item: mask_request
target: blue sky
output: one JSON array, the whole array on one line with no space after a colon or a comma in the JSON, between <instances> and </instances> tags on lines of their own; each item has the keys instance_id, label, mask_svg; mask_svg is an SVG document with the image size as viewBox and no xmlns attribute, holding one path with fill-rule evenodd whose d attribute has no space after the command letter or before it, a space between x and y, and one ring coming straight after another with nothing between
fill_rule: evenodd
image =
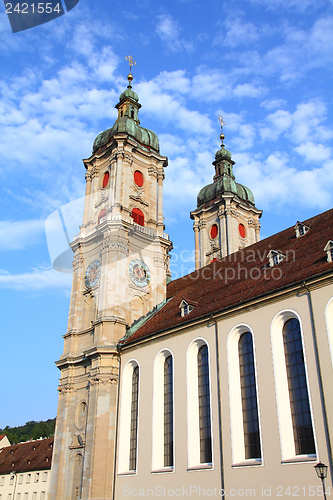
<instances>
[{"instance_id":1,"label":"blue sky","mask_svg":"<svg viewBox=\"0 0 333 500\"><path fill-rule=\"evenodd\" d=\"M159 135L161 154L170 157L164 185L164 204L166 229L174 243L172 271L175 277L194 268L188 257L195 244L189 212L195 208L197 191L212 180L214 155L220 144L218 115L223 115L226 147L233 153L236 180L253 189L257 207L263 210L261 237L265 237L333 206L332 114L333 0L253 0L223 1L173 0L157 2L150 0L125 2L108 0L81 1L71 12L51 22L20 33L12 34L2 3L0 7L0 153L1 208L0 229L1 356L1 390L0 427L24 424L27 420L51 419L56 415L58 371L54 364L61 354L66 330L72 275L52 270L45 232L45 221L53 211L83 196L85 188L83 158L90 157L93 141L99 132L112 126L116 118L115 104L127 84L128 66L124 57L130 54L135 58L133 89L139 93L141 124Z\"/></svg>"}]
</instances>

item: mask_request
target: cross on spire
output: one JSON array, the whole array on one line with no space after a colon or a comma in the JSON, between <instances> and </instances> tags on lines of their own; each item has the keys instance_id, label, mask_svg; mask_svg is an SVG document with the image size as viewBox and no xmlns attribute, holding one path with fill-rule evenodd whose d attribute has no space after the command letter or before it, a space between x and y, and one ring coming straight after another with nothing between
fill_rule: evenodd
<instances>
[{"instance_id":1,"label":"cross on spire","mask_svg":"<svg viewBox=\"0 0 333 500\"><path fill-rule=\"evenodd\" d=\"M220 123L221 127L221 133L220 138L222 142L221 146L222 148L225 147L223 142L225 137L223 133L223 126L226 124L223 119L222 115L221 115L217 117L219 118L218 119Z\"/></svg>"}]
</instances>

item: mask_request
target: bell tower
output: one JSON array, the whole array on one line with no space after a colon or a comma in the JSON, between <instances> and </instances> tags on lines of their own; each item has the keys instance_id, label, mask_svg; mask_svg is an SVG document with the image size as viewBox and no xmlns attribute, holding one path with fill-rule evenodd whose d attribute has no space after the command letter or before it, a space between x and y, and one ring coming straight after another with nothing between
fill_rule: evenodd
<instances>
[{"instance_id":1,"label":"bell tower","mask_svg":"<svg viewBox=\"0 0 333 500\"><path fill-rule=\"evenodd\" d=\"M118 117L113 127L98 135L94 143L92 155L83 161L86 169L86 192L83 223L71 246L74 253L72 290L67 332L64 336L64 352L56 364L61 372L56 431L49 498L53 500L86 499L113 499L119 366L119 356L116 345L131 324L166 298L166 285L169 273L169 255L172 245L164 231L163 212L163 181L167 158L160 155L158 138L153 132L140 126L138 115L140 107L138 96L132 89L132 66L136 63L129 57L130 70L127 89L121 94L117 105Z\"/></svg>"},{"instance_id":2,"label":"bell tower","mask_svg":"<svg viewBox=\"0 0 333 500\"><path fill-rule=\"evenodd\" d=\"M213 164L215 168L215 174L213 178L213 183L206 186L200 190L197 199L197 208L189 214L194 221L193 227L195 235L195 266L197 270L213 261L220 259L260 240L260 218L263 212L256 208L253 195L250 189L236 182L233 170L234 162L231 157L231 153L225 148L223 130L224 120L219 116L221 127L221 149L216 152Z\"/></svg>"}]
</instances>

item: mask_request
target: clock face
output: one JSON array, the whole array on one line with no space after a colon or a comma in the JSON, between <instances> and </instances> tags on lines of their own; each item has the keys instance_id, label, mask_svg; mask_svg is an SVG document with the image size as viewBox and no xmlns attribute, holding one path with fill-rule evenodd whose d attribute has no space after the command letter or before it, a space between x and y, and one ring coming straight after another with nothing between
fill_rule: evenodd
<instances>
[{"instance_id":1,"label":"clock face","mask_svg":"<svg viewBox=\"0 0 333 500\"><path fill-rule=\"evenodd\" d=\"M88 287L92 287L96 285L98 281L100 276L101 264L99 260L94 260L88 267L85 274L85 285Z\"/></svg>"},{"instance_id":2,"label":"clock face","mask_svg":"<svg viewBox=\"0 0 333 500\"><path fill-rule=\"evenodd\" d=\"M145 263L137 259L130 262L129 267L129 275L132 282L136 285L140 287L143 287L149 284L150 280L150 272L148 267Z\"/></svg>"}]
</instances>

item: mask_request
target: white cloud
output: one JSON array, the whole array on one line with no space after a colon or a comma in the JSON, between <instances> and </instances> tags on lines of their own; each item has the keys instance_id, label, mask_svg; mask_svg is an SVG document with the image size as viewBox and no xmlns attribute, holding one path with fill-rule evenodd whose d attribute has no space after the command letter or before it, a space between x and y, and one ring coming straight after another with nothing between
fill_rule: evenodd
<instances>
[{"instance_id":1,"label":"white cloud","mask_svg":"<svg viewBox=\"0 0 333 500\"><path fill-rule=\"evenodd\" d=\"M268 110L272 110L277 108L281 108L282 106L286 106L286 101L283 99L267 99L261 103L261 106Z\"/></svg>"},{"instance_id":2,"label":"white cloud","mask_svg":"<svg viewBox=\"0 0 333 500\"><path fill-rule=\"evenodd\" d=\"M259 38L259 35L257 26L251 22L247 22L243 19L239 17L235 19L228 17L225 23L225 30L218 34L214 42L216 44L221 45L225 45L234 48L241 45L251 45L257 42Z\"/></svg>"},{"instance_id":3,"label":"white cloud","mask_svg":"<svg viewBox=\"0 0 333 500\"><path fill-rule=\"evenodd\" d=\"M235 87L233 91L233 94L237 97L250 97L255 98L261 96L265 93L265 91L262 86L258 86L248 83L243 83L245 84L240 84Z\"/></svg>"},{"instance_id":4,"label":"white cloud","mask_svg":"<svg viewBox=\"0 0 333 500\"><path fill-rule=\"evenodd\" d=\"M193 78L191 95L198 99L203 99L206 101L218 101L229 96L232 90L229 75L227 78L221 71L207 68L205 67L200 67L197 70L197 74Z\"/></svg>"},{"instance_id":5,"label":"white cloud","mask_svg":"<svg viewBox=\"0 0 333 500\"><path fill-rule=\"evenodd\" d=\"M0 288L21 291L38 292L58 289L68 292L71 286L72 278L71 274L60 273L51 268L42 268L38 269L34 269L29 272L15 275L3 270L0 270Z\"/></svg>"},{"instance_id":6,"label":"white cloud","mask_svg":"<svg viewBox=\"0 0 333 500\"><path fill-rule=\"evenodd\" d=\"M320 162L328 160L331 155L331 149L321 144L315 144L309 140L308 142L304 143L294 149L308 162L312 162L314 161Z\"/></svg>"},{"instance_id":7,"label":"white cloud","mask_svg":"<svg viewBox=\"0 0 333 500\"><path fill-rule=\"evenodd\" d=\"M329 169L333 161L327 162L318 166L311 165L308 169L296 170L297 159L285 153L275 151L265 158L261 155L252 155L248 153L238 153L234 155L236 165L234 170L237 182L245 183L251 189L255 196L256 206L261 209L268 210L277 209L289 210L297 206L298 212L304 208L327 209L333 202L332 196L333 188L333 175Z\"/></svg>"},{"instance_id":8,"label":"white cloud","mask_svg":"<svg viewBox=\"0 0 333 500\"><path fill-rule=\"evenodd\" d=\"M185 70L179 70L175 71L170 72L166 71L161 72L155 80L158 85L163 89L169 91L173 91L177 93L186 94L190 92L191 86L191 82L189 78L185 76Z\"/></svg>"},{"instance_id":9,"label":"white cloud","mask_svg":"<svg viewBox=\"0 0 333 500\"><path fill-rule=\"evenodd\" d=\"M281 8L287 11L298 11L303 12L311 10L315 7L317 8L324 4L325 4L325 0L317 0L314 3L313 0L289 0L287 3L283 0L251 0L251 3L262 5L266 8L274 10L281 10Z\"/></svg>"},{"instance_id":10,"label":"white cloud","mask_svg":"<svg viewBox=\"0 0 333 500\"><path fill-rule=\"evenodd\" d=\"M274 113L268 114L263 124L259 126L260 134L263 140L279 140L282 134L289 140L290 139L297 144L315 138L321 141L331 139L333 134L330 128L323 126L326 119L326 106L322 101L318 100L311 100L298 104L294 112L278 109Z\"/></svg>"},{"instance_id":11,"label":"white cloud","mask_svg":"<svg viewBox=\"0 0 333 500\"><path fill-rule=\"evenodd\" d=\"M171 52L178 52L184 50L188 52L192 51L193 47L192 43L185 41L180 35L180 29L177 22L173 18L170 14L163 14L158 16L157 17L157 25L155 30L157 34Z\"/></svg>"},{"instance_id":12,"label":"white cloud","mask_svg":"<svg viewBox=\"0 0 333 500\"><path fill-rule=\"evenodd\" d=\"M0 221L0 251L17 250L21 250L30 246L35 246L39 244L44 231L44 220L28 220L26 221Z\"/></svg>"},{"instance_id":13,"label":"white cloud","mask_svg":"<svg viewBox=\"0 0 333 500\"><path fill-rule=\"evenodd\" d=\"M140 83L137 87L140 95L140 100L143 104L145 113L153 114L155 119L164 123L166 122L170 122L185 131L190 132L208 134L212 132L211 121L207 116L199 112L188 109L183 105L182 101L169 93L163 92L158 84L154 81Z\"/></svg>"}]
</instances>

